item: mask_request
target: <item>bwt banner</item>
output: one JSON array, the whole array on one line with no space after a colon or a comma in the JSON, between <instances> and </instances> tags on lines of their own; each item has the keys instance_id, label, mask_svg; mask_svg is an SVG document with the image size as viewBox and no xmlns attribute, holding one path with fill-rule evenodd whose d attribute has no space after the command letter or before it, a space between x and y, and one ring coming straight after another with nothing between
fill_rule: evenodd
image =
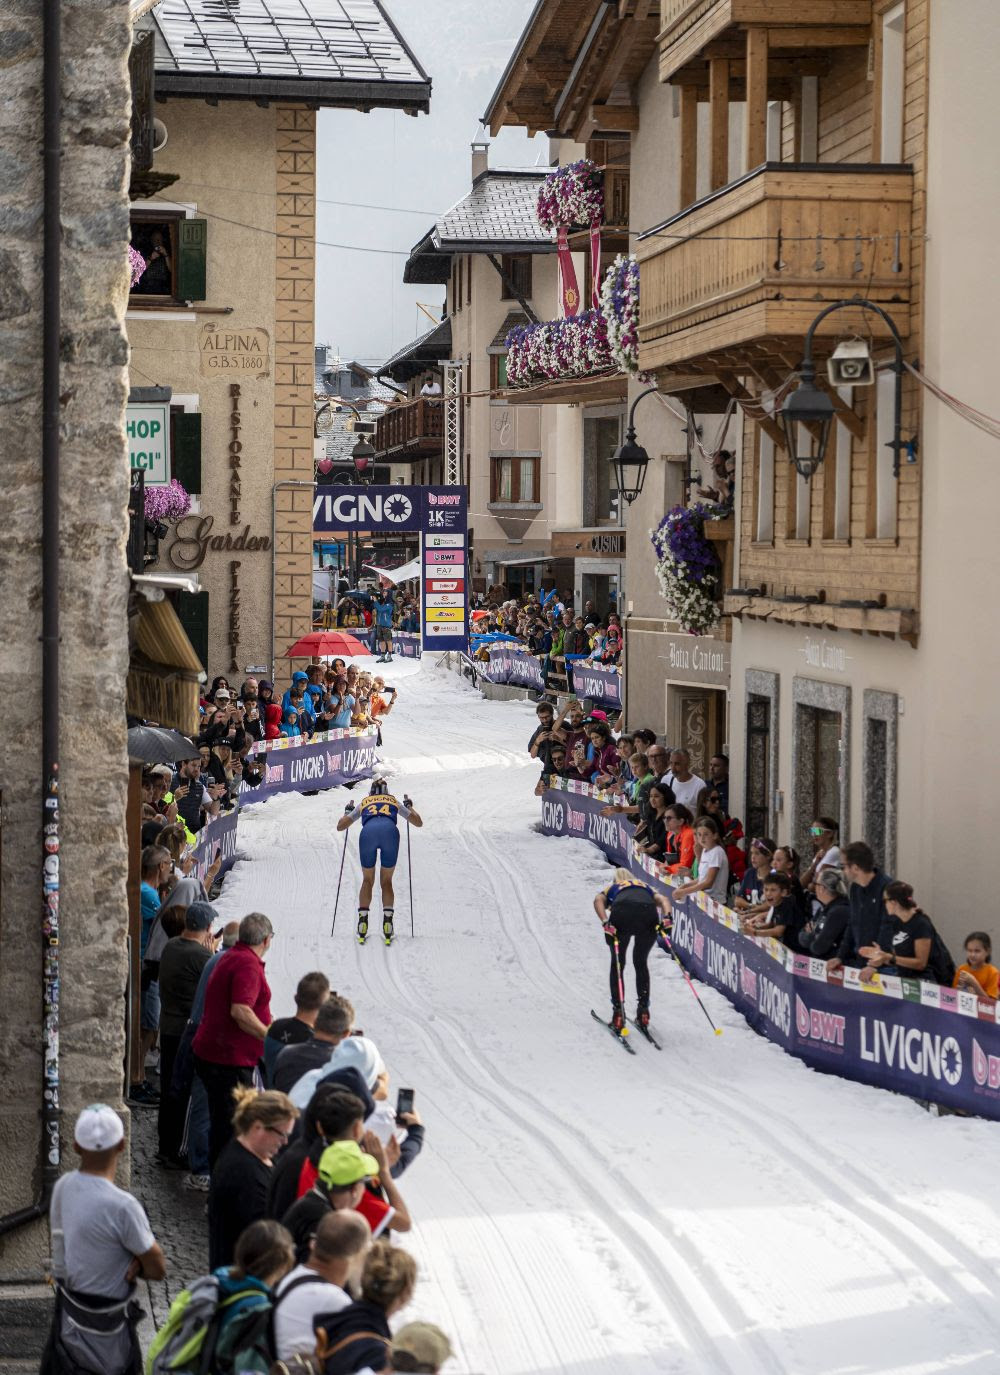
<instances>
[{"instance_id":1,"label":"bwt banner","mask_svg":"<svg viewBox=\"0 0 1000 1375\"><path fill-rule=\"evenodd\" d=\"M488 666L477 664L477 669L481 668L485 670L483 674L490 682L501 685L513 685L544 691L544 680L539 660L526 651L507 644L490 645Z\"/></svg>"},{"instance_id":2,"label":"bwt banner","mask_svg":"<svg viewBox=\"0 0 1000 1375\"><path fill-rule=\"evenodd\" d=\"M742 935L736 914L699 894L674 905L673 946L688 970L720 991L758 1031L816 1069L1000 1121L1000 1029L997 1004L922 981L886 978L880 985L862 985L854 969L829 977L824 961L793 955L775 941L758 942ZM616 866L626 866L658 892L670 889L632 854L632 826L619 815L601 816L612 799L578 782L546 791L542 799L542 829L545 834L570 836L594 842Z\"/></svg>"},{"instance_id":3,"label":"bwt banner","mask_svg":"<svg viewBox=\"0 0 1000 1375\"><path fill-rule=\"evenodd\" d=\"M572 683L574 695L581 698L590 698L595 705L610 707L620 711L622 701L621 676L616 668L596 665L592 666L582 662L574 662L572 668Z\"/></svg>"},{"instance_id":4,"label":"bwt banner","mask_svg":"<svg viewBox=\"0 0 1000 1375\"><path fill-rule=\"evenodd\" d=\"M416 633L393 631L392 642L393 653L401 657L421 659L421 636Z\"/></svg>"},{"instance_id":5,"label":"bwt banner","mask_svg":"<svg viewBox=\"0 0 1000 1375\"><path fill-rule=\"evenodd\" d=\"M438 650L466 650L468 642L468 489L463 486L355 486L314 487L313 532L420 532L422 647Z\"/></svg>"},{"instance_id":6,"label":"bwt banner","mask_svg":"<svg viewBox=\"0 0 1000 1375\"><path fill-rule=\"evenodd\" d=\"M257 787L241 786L240 797L243 804L264 800L279 793L325 789L372 776L375 759L376 731L342 731L330 732L305 742L292 739L258 743L251 753L264 759L265 779Z\"/></svg>"}]
</instances>

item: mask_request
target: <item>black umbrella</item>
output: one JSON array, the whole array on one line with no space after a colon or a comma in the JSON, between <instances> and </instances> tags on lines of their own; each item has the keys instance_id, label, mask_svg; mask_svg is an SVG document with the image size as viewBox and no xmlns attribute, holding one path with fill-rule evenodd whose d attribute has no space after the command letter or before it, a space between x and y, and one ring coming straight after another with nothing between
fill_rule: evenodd
<instances>
[{"instance_id":1,"label":"black umbrella","mask_svg":"<svg viewBox=\"0 0 1000 1375\"><path fill-rule=\"evenodd\" d=\"M127 735L129 756L149 764L172 764L178 761L197 757L199 752L191 740L180 733L171 729L149 726L136 726L128 729Z\"/></svg>"}]
</instances>

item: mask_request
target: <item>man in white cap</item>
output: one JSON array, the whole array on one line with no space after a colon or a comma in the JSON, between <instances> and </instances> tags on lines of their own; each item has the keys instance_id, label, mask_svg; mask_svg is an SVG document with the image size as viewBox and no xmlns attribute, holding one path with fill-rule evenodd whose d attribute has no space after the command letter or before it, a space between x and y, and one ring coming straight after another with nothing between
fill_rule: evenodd
<instances>
[{"instance_id":1,"label":"man in white cap","mask_svg":"<svg viewBox=\"0 0 1000 1375\"><path fill-rule=\"evenodd\" d=\"M80 1169L62 1176L55 1184L50 1209L53 1273L58 1285L56 1310L40 1375L54 1375L76 1364L112 1375L130 1375L141 1370L141 1356L134 1331L142 1311L132 1300L136 1278L163 1279L167 1264L139 1201L114 1183L118 1160L125 1148L124 1129L118 1114L106 1104L94 1104L82 1110L75 1125L74 1148L80 1157Z\"/></svg>"}]
</instances>

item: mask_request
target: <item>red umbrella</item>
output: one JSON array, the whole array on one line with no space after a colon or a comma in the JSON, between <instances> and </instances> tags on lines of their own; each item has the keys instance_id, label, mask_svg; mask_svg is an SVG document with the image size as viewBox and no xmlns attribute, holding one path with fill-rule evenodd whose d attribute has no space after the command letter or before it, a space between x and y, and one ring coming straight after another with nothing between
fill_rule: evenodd
<instances>
[{"instance_id":1,"label":"red umbrella","mask_svg":"<svg viewBox=\"0 0 1000 1375\"><path fill-rule=\"evenodd\" d=\"M312 632L302 637L285 652L285 657L297 657L301 658L327 656L355 657L371 655L371 650L357 638L350 634L338 631L321 630Z\"/></svg>"}]
</instances>

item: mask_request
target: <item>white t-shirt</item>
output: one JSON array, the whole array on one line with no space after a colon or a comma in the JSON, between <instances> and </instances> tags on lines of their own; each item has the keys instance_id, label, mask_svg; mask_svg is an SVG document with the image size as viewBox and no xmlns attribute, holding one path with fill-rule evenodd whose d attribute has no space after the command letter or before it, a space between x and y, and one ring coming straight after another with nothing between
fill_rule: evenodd
<instances>
[{"instance_id":1,"label":"white t-shirt","mask_svg":"<svg viewBox=\"0 0 1000 1375\"><path fill-rule=\"evenodd\" d=\"M706 786L705 780L695 775L685 781L676 780L673 773L668 771L663 777L661 781L671 788L674 794L675 801L693 811L695 810L698 798L701 792Z\"/></svg>"},{"instance_id":2,"label":"white t-shirt","mask_svg":"<svg viewBox=\"0 0 1000 1375\"><path fill-rule=\"evenodd\" d=\"M830 867L840 868L842 864L842 858L840 848L835 845L825 852L816 865L814 872L818 875L823 868Z\"/></svg>"},{"instance_id":3,"label":"white t-shirt","mask_svg":"<svg viewBox=\"0 0 1000 1375\"><path fill-rule=\"evenodd\" d=\"M317 1343L312 1321L316 1315L339 1312L351 1303L350 1296L340 1287L324 1280L306 1265L298 1265L281 1280L275 1291L274 1326L276 1352L279 1360L286 1360L297 1352L313 1352ZM293 1282L303 1277L312 1277L313 1282L300 1284L287 1298L282 1299L283 1294Z\"/></svg>"},{"instance_id":4,"label":"white t-shirt","mask_svg":"<svg viewBox=\"0 0 1000 1375\"><path fill-rule=\"evenodd\" d=\"M50 1213L54 1273L71 1289L110 1299L124 1299L129 1293L126 1272L133 1258L149 1251L156 1242L142 1205L130 1194L103 1177L78 1170L59 1177L54 1187Z\"/></svg>"},{"instance_id":5,"label":"white t-shirt","mask_svg":"<svg viewBox=\"0 0 1000 1375\"><path fill-rule=\"evenodd\" d=\"M707 891L711 897L720 902L726 902L728 894L729 872L729 863L725 850L720 846L716 846L703 852L698 859L698 871L699 879L705 876L712 868L717 869L716 879Z\"/></svg>"}]
</instances>

